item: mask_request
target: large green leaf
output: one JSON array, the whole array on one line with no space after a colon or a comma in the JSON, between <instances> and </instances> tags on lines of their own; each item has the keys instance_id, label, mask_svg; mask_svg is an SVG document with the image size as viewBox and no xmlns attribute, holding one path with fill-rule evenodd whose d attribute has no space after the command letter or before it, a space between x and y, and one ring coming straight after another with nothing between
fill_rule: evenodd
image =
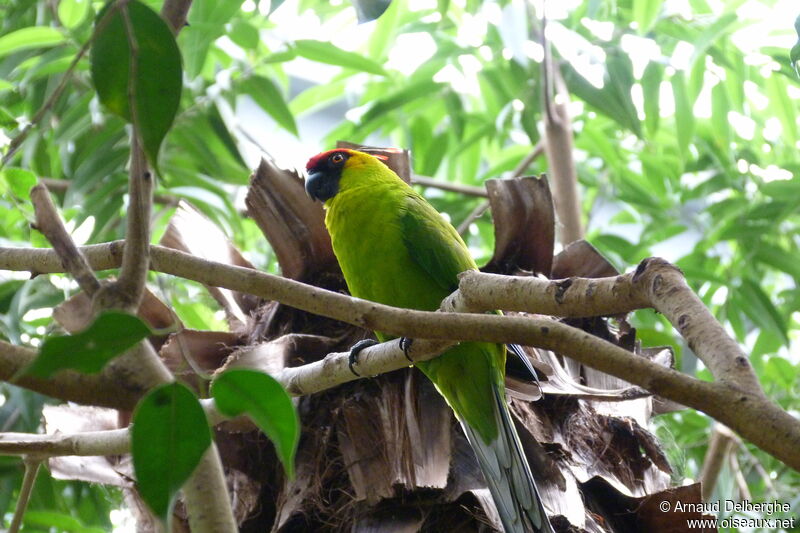
<instances>
[{"instance_id":1,"label":"large green leaf","mask_svg":"<svg viewBox=\"0 0 800 533\"><path fill-rule=\"evenodd\" d=\"M43 26L23 28L9 33L0 37L0 57L16 52L29 49L46 47L60 44L65 41L65 35L60 31L55 28Z\"/></svg>"},{"instance_id":2,"label":"large green leaf","mask_svg":"<svg viewBox=\"0 0 800 533\"><path fill-rule=\"evenodd\" d=\"M790 97L783 77L773 72L766 80L766 93L769 100L769 109L775 117L777 116L781 124L784 138L793 146L798 140L797 118L798 114L795 98Z\"/></svg>"},{"instance_id":3,"label":"large green leaf","mask_svg":"<svg viewBox=\"0 0 800 533\"><path fill-rule=\"evenodd\" d=\"M329 105L335 100L344 97L348 80L344 78L342 79L334 79L325 84L321 84L313 86L305 90L293 98L289 105L290 111L295 115L299 115Z\"/></svg>"},{"instance_id":4,"label":"large green leaf","mask_svg":"<svg viewBox=\"0 0 800 533\"><path fill-rule=\"evenodd\" d=\"M614 49L608 51L607 71L604 77L604 86L600 89L594 86L581 75L567 62L562 63L562 71L569 90L602 113L615 121L622 126L634 132L637 136L641 136L641 125L631 95L631 90L633 82L632 69L630 60L622 51Z\"/></svg>"},{"instance_id":5,"label":"large green leaf","mask_svg":"<svg viewBox=\"0 0 800 533\"><path fill-rule=\"evenodd\" d=\"M96 20L94 38L91 51L91 74L100 100L110 111L135 124L142 138L144 148L150 162L156 170L159 148L176 115L182 91L181 57L173 35L167 23L155 12L137 0L126 2L113 2L101 11Z\"/></svg>"},{"instance_id":6,"label":"large green leaf","mask_svg":"<svg viewBox=\"0 0 800 533\"><path fill-rule=\"evenodd\" d=\"M85 373L95 373L101 371L107 362L126 351L151 334L151 329L137 317L126 313L115 311L106 311L98 316L96 320L85 330L74 335L49 337L45 340L40 349L38 357L24 370L24 374L45 378L62 369L72 369Z\"/></svg>"},{"instance_id":7,"label":"large green leaf","mask_svg":"<svg viewBox=\"0 0 800 533\"><path fill-rule=\"evenodd\" d=\"M59 19L64 26L69 29L73 29L80 25L87 16L91 8L91 0L60 0L58 4L58 15Z\"/></svg>"},{"instance_id":8,"label":"large green leaf","mask_svg":"<svg viewBox=\"0 0 800 533\"><path fill-rule=\"evenodd\" d=\"M243 0L194 0L188 14L188 26L180 32L179 40L185 55L186 71L189 78L195 78L202 72L210 48L213 42L224 34L226 26L240 9ZM272 2L270 7L274 9L276 2Z\"/></svg>"},{"instance_id":9,"label":"large green leaf","mask_svg":"<svg viewBox=\"0 0 800 533\"><path fill-rule=\"evenodd\" d=\"M297 136L298 132L294 117L278 87L268 78L258 75L254 75L244 80L240 85L241 90L246 94L250 95L256 103L272 117L275 121L288 131Z\"/></svg>"},{"instance_id":10,"label":"large green leaf","mask_svg":"<svg viewBox=\"0 0 800 533\"><path fill-rule=\"evenodd\" d=\"M731 135L730 124L728 118L728 113L730 110L730 105L727 92L724 81L720 81L712 88L711 95L712 112L711 117L712 128L711 132L721 151L726 152L730 149Z\"/></svg>"},{"instance_id":11,"label":"large green leaf","mask_svg":"<svg viewBox=\"0 0 800 533\"><path fill-rule=\"evenodd\" d=\"M633 17L637 24L637 29L638 33L643 35L649 32L656 20L663 3L663 0L633 0Z\"/></svg>"},{"instance_id":12,"label":"large green leaf","mask_svg":"<svg viewBox=\"0 0 800 533\"><path fill-rule=\"evenodd\" d=\"M215 400L218 409L224 414L231 417L247 414L253 421L272 441L289 478L294 478L294 459L300 435L299 419L290 397L279 383L267 374L251 370L235 369L224 372L214 381L211 392Z\"/></svg>"},{"instance_id":13,"label":"large green leaf","mask_svg":"<svg viewBox=\"0 0 800 533\"><path fill-rule=\"evenodd\" d=\"M15 196L24 200L29 200L30 196L30 190L36 185L37 181L36 175L29 171L24 169L11 167L3 169L0 175L0 182L4 182Z\"/></svg>"},{"instance_id":14,"label":"large green leaf","mask_svg":"<svg viewBox=\"0 0 800 533\"><path fill-rule=\"evenodd\" d=\"M341 49L330 43L316 40L299 40L294 43L297 54L310 60L380 75L386 75L386 71L377 63L359 54Z\"/></svg>"},{"instance_id":15,"label":"large green leaf","mask_svg":"<svg viewBox=\"0 0 800 533\"><path fill-rule=\"evenodd\" d=\"M800 284L800 253L796 250L790 250L765 242L761 242L758 246L755 256L757 260L778 270L785 272L794 278L796 284Z\"/></svg>"},{"instance_id":16,"label":"large green leaf","mask_svg":"<svg viewBox=\"0 0 800 533\"><path fill-rule=\"evenodd\" d=\"M678 146L685 160L688 155L688 146L692 139L694 131L694 117L692 107L689 98L684 75L682 71L677 71L672 77L672 87L675 106L675 119L676 125Z\"/></svg>"},{"instance_id":17,"label":"large green leaf","mask_svg":"<svg viewBox=\"0 0 800 533\"><path fill-rule=\"evenodd\" d=\"M185 385L176 382L155 388L144 397L134 411L131 433L132 454L138 492L156 516L166 521L175 496L194 470L211 443L211 434L205 414L196 397Z\"/></svg>"},{"instance_id":18,"label":"large green leaf","mask_svg":"<svg viewBox=\"0 0 800 533\"><path fill-rule=\"evenodd\" d=\"M371 58L377 61L385 60L388 51L394 41L399 28L401 17L408 9L407 4L401 1L385 3L389 6L378 21L375 29L370 37L366 48Z\"/></svg>"},{"instance_id":19,"label":"large green leaf","mask_svg":"<svg viewBox=\"0 0 800 533\"><path fill-rule=\"evenodd\" d=\"M761 287L754 281L750 279L744 279L739 289L743 300L742 304L742 308L746 315L756 324L761 328L769 330L780 337L785 345L789 345L789 339L787 334L786 323L783 317Z\"/></svg>"},{"instance_id":20,"label":"large green leaf","mask_svg":"<svg viewBox=\"0 0 800 533\"><path fill-rule=\"evenodd\" d=\"M620 108L624 112L624 117L620 124L630 128L637 136L641 137L641 126L635 106L633 102L631 90L634 82L632 62L627 53L620 49L614 48L607 52L605 87L610 89L612 97L616 99Z\"/></svg>"},{"instance_id":21,"label":"large green leaf","mask_svg":"<svg viewBox=\"0 0 800 533\"><path fill-rule=\"evenodd\" d=\"M26 530L34 531L37 530L51 531L55 530L72 533L104 533L105 529L98 527L87 527L78 519L67 514L54 511L36 510L30 510L25 513L23 520Z\"/></svg>"},{"instance_id":22,"label":"large green leaf","mask_svg":"<svg viewBox=\"0 0 800 533\"><path fill-rule=\"evenodd\" d=\"M721 16L712 23L693 40L694 49L692 59L692 63L701 62L700 68L704 69L706 53L710 47L719 42L722 36L735 29L731 27L737 20L737 13L730 12Z\"/></svg>"},{"instance_id":23,"label":"large green leaf","mask_svg":"<svg viewBox=\"0 0 800 533\"><path fill-rule=\"evenodd\" d=\"M648 132L652 136L658 131L660 116L660 88L663 77L664 67L659 63L650 61L644 71L641 80L643 95L643 104L645 116L645 126Z\"/></svg>"},{"instance_id":24,"label":"large green leaf","mask_svg":"<svg viewBox=\"0 0 800 533\"><path fill-rule=\"evenodd\" d=\"M371 106L361 118L361 123L366 124L383 116L387 113L417 99L427 98L430 99L437 95L446 85L429 80L413 83L387 95L383 98L374 100Z\"/></svg>"}]
</instances>

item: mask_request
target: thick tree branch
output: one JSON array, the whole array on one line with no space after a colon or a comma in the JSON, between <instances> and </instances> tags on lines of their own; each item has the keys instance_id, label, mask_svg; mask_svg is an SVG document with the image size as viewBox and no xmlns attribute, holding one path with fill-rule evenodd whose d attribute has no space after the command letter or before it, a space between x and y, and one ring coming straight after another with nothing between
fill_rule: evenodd
<instances>
[{"instance_id":1,"label":"thick tree branch","mask_svg":"<svg viewBox=\"0 0 800 533\"><path fill-rule=\"evenodd\" d=\"M235 532L239 531L232 510L224 473L216 445L213 441L192 475L183 487L184 498L189 514L189 522L190 530L194 533L214 533Z\"/></svg>"},{"instance_id":2,"label":"thick tree branch","mask_svg":"<svg viewBox=\"0 0 800 533\"><path fill-rule=\"evenodd\" d=\"M740 384L728 380L710 383L695 379L647 360L583 331L549 319L508 316L426 312L399 309L349 297L250 269L210 262L176 251L152 246L152 268L165 273L278 301L305 311L341 320L367 329L383 331L392 335L444 340L465 340L515 343L548 349L647 389L656 394L707 413L795 469L800 469L800 423L758 392L745 391ZM337 354L327 363L315 363L317 370L308 374L305 386L297 377L286 376L282 381L295 391L310 392L313 379L332 379L329 373L347 375L346 354ZM668 302L691 293L688 287L683 291L667 284L665 278L674 267L654 269L660 276L636 272L654 296ZM83 248L84 253L95 268L110 268L119 263L120 244L112 243ZM25 256L34 261L21 269L58 270L58 264L47 251L25 251ZM373 347L362 352L361 372L369 375L373 371L368 362L372 351L385 348ZM0 248L0 267L23 266L9 259L15 254ZM720 364L722 375L733 375L736 369ZM698 334L684 325L680 329L692 335ZM392 356L401 361L401 351L395 350Z\"/></svg>"},{"instance_id":3,"label":"thick tree branch","mask_svg":"<svg viewBox=\"0 0 800 533\"><path fill-rule=\"evenodd\" d=\"M724 329L688 285L679 269L662 259L652 258L642 261L635 272L608 278L570 278L562 280L548 280L532 277L511 277L467 271L462 275L458 291L449 297L456 300L463 297L466 308L476 311L499 309L530 312L565 317L610 316L645 308L652 308L664 315L688 342L690 347L718 380L756 395L763 394L757 377L741 347L728 336Z\"/></svg>"},{"instance_id":4,"label":"thick tree branch","mask_svg":"<svg viewBox=\"0 0 800 533\"><path fill-rule=\"evenodd\" d=\"M127 410L133 409L143 390L127 386L101 374L89 375L73 371L63 371L48 379L25 376L13 380L13 384L56 398L83 404ZM30 364L38 354L35 350L0 341L0 380L9 381L18 372Z\"/></svg>"}]
</instances>

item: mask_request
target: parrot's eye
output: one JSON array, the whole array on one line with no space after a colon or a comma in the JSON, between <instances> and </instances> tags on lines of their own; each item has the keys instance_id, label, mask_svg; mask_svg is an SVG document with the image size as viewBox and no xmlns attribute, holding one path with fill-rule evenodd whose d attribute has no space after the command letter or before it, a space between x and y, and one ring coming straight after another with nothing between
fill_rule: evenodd
<instances>
[{"instance_id":1,"label":"parrot's eye","mask_svg":"<svg viewBox=\"0 0 800 533\"><path fill-rule=\"evenodd\" d=\"M345 158L343 154L339 153L336 153L332 155L330 159L332 163L337 164L341 164L344 160Z\"/></svg>"}]
</instances>

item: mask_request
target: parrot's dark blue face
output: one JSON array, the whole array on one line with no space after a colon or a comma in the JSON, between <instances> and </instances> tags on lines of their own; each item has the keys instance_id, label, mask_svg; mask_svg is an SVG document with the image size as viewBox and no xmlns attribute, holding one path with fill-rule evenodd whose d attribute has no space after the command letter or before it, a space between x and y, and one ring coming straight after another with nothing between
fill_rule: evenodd
<instances>
[{"instance_id":1,"label":"parrot's dark blue face","mask_svg":"<svg viewBox=\"0 0 800 533\"><path fill-rule=\"evenodd\" d=\"M305 188L307 193L312 199L324 202L333 197L339 192L339 184L344 167L350 155L349 151L345 150L330 150L330 151L319 154L308 161L306 168L308 174L305 183Z\"/></svg>"}]
</instances>

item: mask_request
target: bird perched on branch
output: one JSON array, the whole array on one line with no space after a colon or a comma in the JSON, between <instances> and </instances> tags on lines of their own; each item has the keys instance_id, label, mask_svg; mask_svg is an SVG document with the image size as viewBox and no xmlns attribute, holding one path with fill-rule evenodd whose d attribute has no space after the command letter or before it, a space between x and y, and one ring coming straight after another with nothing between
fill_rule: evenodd
<instances>
[{"instance_id":1,"label":"bird perched on branch","mask_svg":"<svg viewBox=\"0 0 800 533\"><path fill-rule=\"evenodd\" d=\"M312 157L307 164L306 192L314 199L324 202L326 213L325 223L331 236L332 244L349 289L353 296L397 307L430 311L438 309L443 299L458 287L458 273L477 267L460 235L429 203L375 156L359 151L338 148ZM434 384L456 414L475 453L507 533L552 531L506 404L504 381L506 351L502 344L465 342L447 350L440 357L415 364ZM359 342L351 352L351 370L358 352L365 345ZM380 341L390 340L390 336L375 332ZM400 339L405 351L409 341Z\"/></svg>"}]
</instances>

